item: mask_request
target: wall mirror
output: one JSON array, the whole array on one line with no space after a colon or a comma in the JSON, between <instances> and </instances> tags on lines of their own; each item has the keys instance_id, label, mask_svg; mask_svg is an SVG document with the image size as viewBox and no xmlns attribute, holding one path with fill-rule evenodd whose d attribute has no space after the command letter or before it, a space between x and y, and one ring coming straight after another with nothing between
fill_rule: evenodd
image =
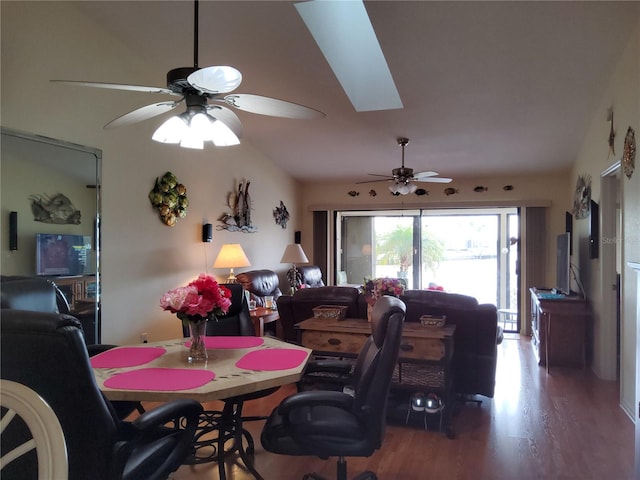
<instances>
[{"instance_id":1,"label":"wall mirror","mask_svg":"<svg viewBox=\"0 0 640 480\"><path fill-rule=\"evenodd\" d=\"M81 321L88 343L98 343L100 339L100 177L102 153L98 149L4 128L0 129L1 166L2 254L0 269L1 275L41 276L51 279L64 293L70 305L71 313Z\"/></svg>"}]
</instances>

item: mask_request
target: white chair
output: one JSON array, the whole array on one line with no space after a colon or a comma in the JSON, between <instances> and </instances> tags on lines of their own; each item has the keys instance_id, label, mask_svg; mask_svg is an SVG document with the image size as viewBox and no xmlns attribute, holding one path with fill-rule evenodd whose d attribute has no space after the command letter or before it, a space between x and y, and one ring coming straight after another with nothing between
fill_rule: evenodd
<instances>
[{"instance_id":1,"label":"white chair","mask_svg":"<svg viewBox=\"0 0 640 480\"><path fill-rule=\"evenodd\" d=\"M22 419L30 431L31 438L25 438L25 442L15 447L0 458L0 472L11 462L35 449L37 454L38 468L38 476L39 480L58 479L66 479L68 475L68 469L66 445L64 435L60 424L55 414L48 404L35 392L22 384L7 380L0 380L0 400L1 406L7 409L0 422L0 432L2 436L2 442L6 444L5 431L12 421Z\"/></svg>"}]
</instances>

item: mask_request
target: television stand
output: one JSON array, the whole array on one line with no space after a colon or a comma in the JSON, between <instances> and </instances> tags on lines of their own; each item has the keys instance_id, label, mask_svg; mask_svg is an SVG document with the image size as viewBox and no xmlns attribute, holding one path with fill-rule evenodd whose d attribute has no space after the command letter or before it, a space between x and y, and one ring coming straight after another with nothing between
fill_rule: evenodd
<instances>
[{"instance_id":1,"label":"television stand","mask_svg":"<svg viewBox=\"0 0 640 480\"><path fill-rule=\"evenodd\" d=\"M576 366L586 367L586 327L591 314L586 300L577 295L548 296L549 291L542 291L535 288L530 288L531 300L531 311L532 345L540 366L545 365L548 372L551 365Z\"/></svg>"}]
</instances>

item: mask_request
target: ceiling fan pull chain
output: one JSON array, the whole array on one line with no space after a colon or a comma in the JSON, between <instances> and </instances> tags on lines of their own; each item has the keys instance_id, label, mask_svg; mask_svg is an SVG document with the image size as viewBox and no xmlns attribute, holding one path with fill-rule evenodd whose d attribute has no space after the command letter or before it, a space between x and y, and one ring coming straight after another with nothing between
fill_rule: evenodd
<instances>
[{"instance_id":1,"label":"ceiling fan pull chain","mask_svg":"<svg viewBox=\"0 0 640 480\"><path fill-rule=\"evenodd\" d=\"M194 68L198 69L198 37L199 33L198 32L199 2L198 0L194 0Z\"/></svg>"}]
</instances>

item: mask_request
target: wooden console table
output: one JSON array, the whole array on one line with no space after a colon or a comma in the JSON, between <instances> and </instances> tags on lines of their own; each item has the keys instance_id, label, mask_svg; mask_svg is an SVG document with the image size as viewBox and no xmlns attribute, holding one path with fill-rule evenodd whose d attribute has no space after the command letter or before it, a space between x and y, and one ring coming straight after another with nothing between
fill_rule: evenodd
<instances>
[{"instance_id":1,"label":"wooden console table","mask_svg":"<svg viewBox=\"0 0 640 480\"><path fill-rule=\"evenodd\" d=\"M576 295L553 298L549 291L530 287L531 301L531 311L532 343L539 365L545 365L548 372L551 365L562 366L586 366L586 330L588 321L591 315L586 300Z\"/></svg>"}]
</instances>

